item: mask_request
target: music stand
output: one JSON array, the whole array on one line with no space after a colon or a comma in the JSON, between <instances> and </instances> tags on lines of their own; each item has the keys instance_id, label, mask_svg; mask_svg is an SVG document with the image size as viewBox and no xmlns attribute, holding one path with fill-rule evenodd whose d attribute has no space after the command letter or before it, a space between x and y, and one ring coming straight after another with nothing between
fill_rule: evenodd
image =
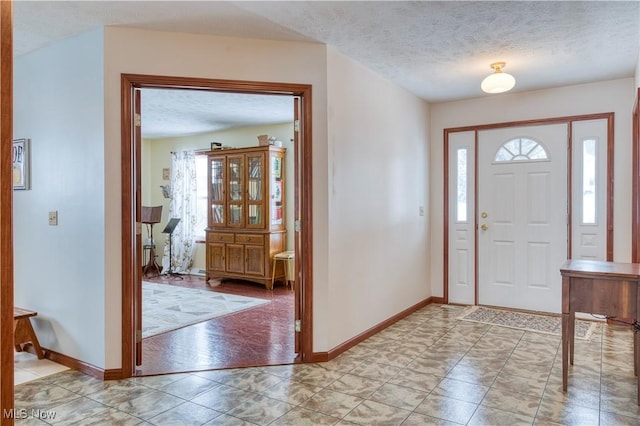
<instances>
[{"instance_id":1,"label":"music stand","mask_svg":"<svg viewBox=\"0 0 640 426\"><path fill-rule=\"evenodd\" d=\"M143 206L141 214L142 217L141 222L147 225L147 227L149 238L148 244L143 245L143 249L149 249L149 258L147 263L143 269L143 275L146 276L150 273L155 271L155 276L161 275L161 266L156 262L155 243L153 236L153 225L161 221L162 211L163 206L149 207Z\"/></svg>"},{"instance_id":2,"label":"music stand","mask_svg":"<svg viewBox=\"0 0 640 426\"><path fill-rule=\"evenodd\" d=\"M173 272L172 267L172 234L179 223L181 219L179 218L171 218L162 232L169 235L169 268L166 274L167 275L181 279L183 278L180 274Z\"/></svg>"}]
</instances>

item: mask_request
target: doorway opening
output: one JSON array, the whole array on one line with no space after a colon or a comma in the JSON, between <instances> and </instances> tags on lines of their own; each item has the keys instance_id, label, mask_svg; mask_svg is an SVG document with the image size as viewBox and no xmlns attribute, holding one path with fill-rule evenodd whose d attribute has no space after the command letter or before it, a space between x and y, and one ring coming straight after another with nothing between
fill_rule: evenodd
<instances>
[{"instance_id":1,"label":"doorway opening","mask_svg":"<svg viewBox=\"0 0 640 426\"><path fill-rule=\"evenodd\" d=\"M294 277L296 285L293 293L296 327L300 331L295 334L297 362L306 362L310 360L312 351L311 304L312 269L311 260L311 121L311 86L296 84L183 78L124 74L122 78L122 166L123 218L123 340L122 344L123 376L128 377L136 374L136 363L144 362L142 351L142 334L139 328L142 296L141 289L143 262L143 244L140 226L142 201L141 152L141 139L139 121L135 119L140 113L140 89L192 90L241 94L290 96L295 107L295 135L293 143L294 175L289 178L289 184L294 193L294 210L295 226L289 232L295 235L293 243L296 256ZM223 340L216 339L212 344L223 345ZM202 334L201 338L215 339ZM266 365L259 362L253 365ZM290 329L295 329L292 322Z\"/></svg>"}]
</instances>

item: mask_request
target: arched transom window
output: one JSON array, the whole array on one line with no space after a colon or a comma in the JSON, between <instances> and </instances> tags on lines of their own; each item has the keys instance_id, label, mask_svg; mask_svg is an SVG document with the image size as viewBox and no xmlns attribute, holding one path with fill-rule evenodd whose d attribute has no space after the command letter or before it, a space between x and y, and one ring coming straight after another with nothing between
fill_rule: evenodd
<instances>
[{"instance_id":1,"label":"arched transom window","mask_svg":"<svg viewBox=\"0 0 640 426\"><path fill-rule=\"evenodd\" d=\"M506 142L498 149L494 158L494 162L534 161L542 161L549 160L548 152L543 145L531 139L524 137L512 139Z\"/></svg>"}]
</instances>

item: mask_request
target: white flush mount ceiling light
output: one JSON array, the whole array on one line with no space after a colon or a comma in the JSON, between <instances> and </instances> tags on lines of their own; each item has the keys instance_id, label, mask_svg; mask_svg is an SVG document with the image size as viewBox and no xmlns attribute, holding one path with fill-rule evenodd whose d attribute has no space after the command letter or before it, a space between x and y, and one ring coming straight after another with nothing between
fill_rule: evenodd
<instances>
[{"instance_id":1,"label":"white flush mount ceiling light","mask_svg":"<svg viewBox=\"0 0 640 426\"><path fill-rule=\"evenodd\" d=\"M504 62L491 63L490 67L494 70L494 73L486 77L481 84L481 88L484 92L493 94L498 93L502 93L511 90L515 85L515 78L511 75L502 71L502 69L507 64Z\"/></svg>"}]
</instances>

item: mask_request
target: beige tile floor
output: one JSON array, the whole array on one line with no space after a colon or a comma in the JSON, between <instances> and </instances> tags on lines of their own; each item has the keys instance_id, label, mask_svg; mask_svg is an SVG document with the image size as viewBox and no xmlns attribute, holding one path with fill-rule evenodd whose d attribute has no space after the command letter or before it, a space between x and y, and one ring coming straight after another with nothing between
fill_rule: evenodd
<instances>
[{"instance_id":1,"label":"beige tile floor","mask_svg":"<svg viewBox=\"0 0 640 426\"><path fill-rule=\"evenodd\" d=\"M326 363L252 368L157 376L103 382L74 371L66 371L16 386L15 393L16 408L37 416L15 422L19 424L67 424L239 425L455 425L636 425L640 424L640 409L636 404L636 385L632 364L632 332L624 327L600 324L588 340L576 340L575 365L571 367L568 393L562 393L560 337L456 320L462 308L430 305Z\"/></svg>"},{"instance_id":2,"label":"beige tile floor","mask_svg":"<svg viewBox=\"0 0 640 426\"><path fill-rule=\"evenodd\" d=\"M62 371L68 370L68 367L56 363L47 359L38 359L36 355L26 352L14 352L14 383L17 385L58 373Z\"/></svg>"}]
</instances>

